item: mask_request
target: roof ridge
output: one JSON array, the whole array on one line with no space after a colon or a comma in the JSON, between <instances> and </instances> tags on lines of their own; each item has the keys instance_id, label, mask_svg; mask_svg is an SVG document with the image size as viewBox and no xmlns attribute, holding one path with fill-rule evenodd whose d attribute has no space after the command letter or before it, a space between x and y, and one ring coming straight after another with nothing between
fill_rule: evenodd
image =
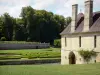
<instances>
[{"instance_id":1,"label":"roof ridge","mask_svg":"<svg viewBox=\"0 0 100 75\"><path fill-rule=\"evenodd\" d=\"M100 11L96 11L98 12L92 12L94 13L93 16L93 23L89 29L88 33L89 32L96 32L100 31ZM72 33L74 33L79 32L77 33L82 32L83 32L84 26L84 19L82 19L82 16L84 18L84 15L79 15L78 13L77 20L77 26L75 28L75 32ZM61 35L67 34L71 33L71 23L63 30L65 31L61 32ZM79 21L80 21L80 22L79 23Z\"/></svg>"}]
</instances>

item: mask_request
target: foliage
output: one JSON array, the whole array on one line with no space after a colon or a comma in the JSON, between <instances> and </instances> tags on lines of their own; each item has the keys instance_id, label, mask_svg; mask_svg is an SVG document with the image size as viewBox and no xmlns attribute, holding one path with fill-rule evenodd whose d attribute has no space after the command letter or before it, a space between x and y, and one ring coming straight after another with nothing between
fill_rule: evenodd
<instances>
[{"instance_id":1,"label":"foliage","mask_svg":"<svg viewBox=\"0 0 100 75\"><path fill-rule=\"evenodd\" d=\"M71 17L67 17L65 20L66 22L66 26L68 26L71 22L72 21Z\"/></svg>"},{"instance_id":2,"label":"foliage","mask_svg":"<svg viewBox=\"0 0 100 75\"><path fill-rule=\"evenodd\" d=\"M0 18L0 38L3 37L3 33L2 35L3 30L3 26L2 15Z\"/></svg>"},{"instance_id":3,"label":"foliage","mask_svg":"<svg viewBox=\"0 0 100 75\"><path fill-rule=\"evenodd\" d=\"M55 41L54 39L54 46L57 47L61 47L61 40L60 39L56 39Z\"/></svg>"},{"instance_id":4,"label":"foliage","mask_svg":"<svg viewBox=\"0 0 100 75\"><path fill-rule=\"evenodd\" d=\"M71 18L70 17L66 19L64 16L60 15L54 14L51 12L49 12L45 10L38 10L34 9L30 6L25 6L27 7L22 7L21 14L20 13L20 18L15 18L11 17L8 13L4 13L1 17L0 15L0 38L3 37L4 37L8 40L6 41L13 41L11 40L18 41L29 41L40 42L44 43L42 42L51 43L49 44L53 45L55 39L60 39L60 35L59 35L64 29L67 25L65 24L69 24L71 22Z\"/></svg>"},{"instance_id":5,"label":"foliage","mask_svg":"<svg viewBox=\"0 0 100 75\"><path fill-rule=\"evenodd\" d=\"M8 13L4 13L2 17L2 23L3 21L2 27L3 25L2 32L4 37L9 41L11 41L13 38L13 28L15 24L14 23L14 18L9 15Z\"/></svg>"},{"instance_id":6,"label":"foliage","mask_svg":"<svg viewBox=\"0 0 100 75\"><path fill-rule=\"evenodd\" d=\"M15 32L14 39L18 41L25 41L27 38L26 39L27 35L26 30L24 26L24 25L17 24L17 26L15 28Z\"/></svg>"},{"instance_id":7,"label":"foliage","mask_svg":"<svg viewBox=\"0 0 100 75\"><path fill-rule=\"evenodd\" d=\"M92 50L91 51L87 50L82 50L78 51L79 53L84 59L87 63L88 63L93 55L95 57L96 56L96 52Z\"/></svg>"},{"instance_id":8,"label":"foliage","mask_svg":"<svg viewBox=\"0 0 100 75\"><path fill-rule=\"evenodd\" d=\"M6 41L6 38L5 37L1 37L1 41Z\"/></svg>"}]
</instances>

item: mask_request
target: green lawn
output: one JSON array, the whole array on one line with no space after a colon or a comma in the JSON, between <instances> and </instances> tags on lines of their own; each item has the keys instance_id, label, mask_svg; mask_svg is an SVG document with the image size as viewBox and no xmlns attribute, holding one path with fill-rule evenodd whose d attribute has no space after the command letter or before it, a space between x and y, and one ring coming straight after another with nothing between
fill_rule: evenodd
<instances>
[{"instance_id":1,"label":"green lawn","mask_svg":"<svg viewBox=\"0 0 100 75\"><path fill-rule=\"evenodd\" d=\"M100 75L100 63L96 63L98 64L94 64L80 65L65 65L67 66L63 65L65 66L59 65L53 65L55 64L51 65L18 65L14 66L16 65L10 66L12 65L8 66L0 66L0 75Z\"/></svg>"},{"instance_id":2,"label":"green lawn","mask_svg":"<svg viewBox=\"0 0 100 75\"><path fill-rule=\"evenodd\" d=\"M47 49L32 49L18 50L0 50L0 60L9 59L15 59L26 58L30 59L39 58L60 58L61 55L60 48L49 48Z\"/></svg>"}]
</instances>

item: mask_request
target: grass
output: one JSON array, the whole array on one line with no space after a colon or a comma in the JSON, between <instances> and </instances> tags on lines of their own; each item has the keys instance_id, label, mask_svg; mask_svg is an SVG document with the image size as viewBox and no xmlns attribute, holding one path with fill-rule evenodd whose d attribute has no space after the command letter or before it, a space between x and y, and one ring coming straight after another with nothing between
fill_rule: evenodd
<instances>
[{"instance_id":1,"label":"grass","mask_svg":"<svg viewBox=\"0 0 100 75\"><path fill-rule=\"evenodd\" d=\"M100 75L100 63L96 63L98 64L94 64L80 65L65 65L67 66L63 65L65 66L57 65L18 65L14 66L16 65L8 66L0 66L0 75Z\"/></svg>"},{"instance_id":2,"label":"grass","mask_svg":"<svg viewBox=\"0 0 100 75\"><path fill-rule=\"evenodd\" d=\"M49 48L47 49L34 49L20 50L0 50L0 60L9 59L15 59L26 58L30 59L39 58L60 58L61 56L60 48Z\"/></svg>"}]
</instances>

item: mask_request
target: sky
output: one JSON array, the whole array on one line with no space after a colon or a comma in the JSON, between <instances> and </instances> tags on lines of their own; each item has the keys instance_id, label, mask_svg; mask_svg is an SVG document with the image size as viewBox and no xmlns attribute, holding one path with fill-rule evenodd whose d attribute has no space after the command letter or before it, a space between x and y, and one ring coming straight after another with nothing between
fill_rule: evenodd
<instances>
[{"instance_id":1,"label":"sky","mask_svg":"<svg viewBox=\"0 0 100 75\"><path fill-rule=\"evenodd\" d=\"M84 2L87 0L0 0L0 15L2 15L6 12L10 14L12 16L16 18L18 18L21 12L22 7L30 6L34 8L34 9L45 10L53 12L55 14L63 15L63 16L67 17L72 15L72 5L74 4L78 4L78 12L84 12ZM100 6L99 8L100 4L100 0L94 0L94 11L93 9L94 13L96 11L100 11Z\"/></svg>"}]
</instances>

